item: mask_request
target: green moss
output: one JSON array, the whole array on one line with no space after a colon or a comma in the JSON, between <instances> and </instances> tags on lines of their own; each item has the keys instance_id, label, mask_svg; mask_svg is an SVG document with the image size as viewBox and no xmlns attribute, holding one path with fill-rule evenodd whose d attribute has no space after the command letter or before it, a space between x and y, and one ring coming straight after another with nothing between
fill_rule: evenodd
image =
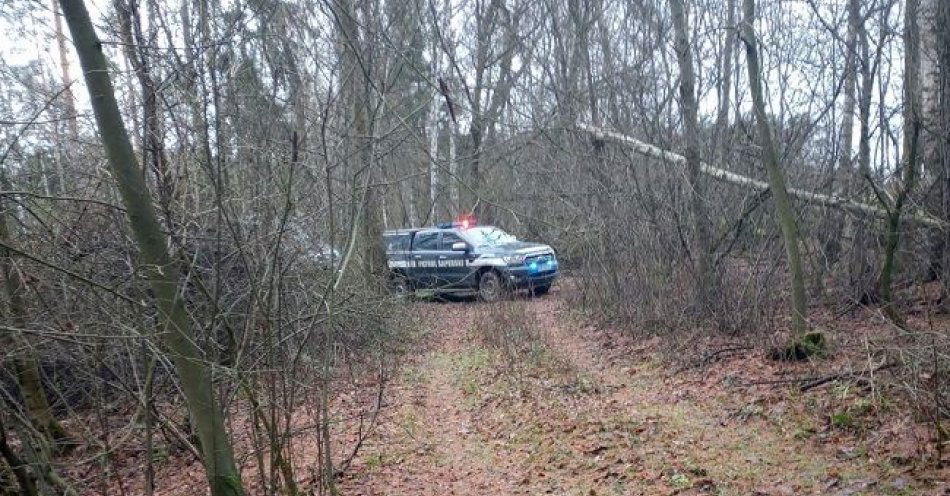
<instances>
[{"instance_id":1,"label":"green moss","mask_svg":"<svg viewBox=\"0 0 950 496\"><path fill-rule=\"evenodd\" d=\"M768 357L773 360L792 361L799 361L808 359L812 357L819 357L824 356L827 352L827 341L824 334L820 332L810 332L805 334L783 347L773 349L769 351Z\"/></svg>"},{"instance_id":2,"label":"green moss","mask_svg":"<svg viewBox=\"0 0 950 496\"><path fill-rule=\"evenodd\" d=\"M854 419L852 415L846 411L831 414L831 425L836 428L841 429L848 429L854 427Z\"/></svg>"}]
</instances>

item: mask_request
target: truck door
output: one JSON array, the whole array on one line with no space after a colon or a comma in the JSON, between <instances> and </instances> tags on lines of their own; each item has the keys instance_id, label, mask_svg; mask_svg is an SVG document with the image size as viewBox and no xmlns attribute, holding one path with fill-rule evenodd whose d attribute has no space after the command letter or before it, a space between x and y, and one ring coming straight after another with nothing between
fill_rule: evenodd
<instances>
[{"instance_id":1,"label":"truck door","mask_svg":"<svg viewBox=\"0 0 950 496\"><path fill-rule=\"evenodd\" d=\"M437 265L439 253L441 233L437 230L421 231L414 235L409 263L409 271L410 277L415 285L420 288L430 288L435 287L436 283Z\"/></svg>"},{"instance_id":2,"label":"truck door","mask_svg":"<svg viewBox=\"0 0 950 496\"><path fill-rule=\"evenodd\" d=\"M395 233L384 235L385 245L389 269L393 272L402 274L409 277L409 264L411 233Z\"/></svg>"},{"instance_id":3,"label":"truck door","mask_svg":"<svg viewBox=\"0 0 950 496\"><path fill-rule=\"evenodd\" d=\"M456 251L452 250L452 245L459 242L465 242L463 238L456 233L451 231L444 231L442 234L440 249L438 255L438 276L437 285L448 287L457 288L465 277L468 271L467 262L467 252L463 251Z\"/></svg>"}]
</instances>

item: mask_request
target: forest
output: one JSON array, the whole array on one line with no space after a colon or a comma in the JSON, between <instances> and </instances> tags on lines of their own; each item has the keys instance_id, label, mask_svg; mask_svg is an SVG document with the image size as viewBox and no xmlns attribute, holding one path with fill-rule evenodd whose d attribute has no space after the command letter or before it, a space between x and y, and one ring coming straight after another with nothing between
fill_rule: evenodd
<instances>
[{"instance_id":1,"label":"forest","mask_svg":"<svg viewBox=\"0 0 950 496\"><path fill-rule=\"evenodd\" d=\"M950 480L950 1L927 0L4 0L0 8L0 219L0 495L471 495L496 494L947 495ZM403 288L383 234L460 219L551 246L561 269L550 293L505 291L501 302Z\"/></svg>"}]
</instances>

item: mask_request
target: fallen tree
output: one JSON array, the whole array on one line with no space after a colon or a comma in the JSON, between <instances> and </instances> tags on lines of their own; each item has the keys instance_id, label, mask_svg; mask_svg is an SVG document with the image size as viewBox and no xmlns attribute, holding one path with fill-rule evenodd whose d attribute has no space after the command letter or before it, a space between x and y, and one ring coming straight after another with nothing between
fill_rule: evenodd
<instances>
[{"instance_id":1,"label":"fallen tree","mask_svg":"<svg viewBox=\"0 0 950 496\"><path fill-rule=\"evenodd\" d=\"M577 123L577 129L590 133L598 139L615 141L628 145L636 153L661 160L681 167L686 167L686 158L681 155L668 151L626 135L606 130L583 123ZM787 188L789 195L811 203L839 209L859 214L868 214L886 220L890 214L888 210L837 196L816 193L796 188ZM770 190L770 185L765 181L759 180L711 166L702 161L700 168L701 172L717 180L751 188L760 191ZM950 222L920 213L908 215L904 219L944 231L950 229Z\"/></svg>"}]
</instances>

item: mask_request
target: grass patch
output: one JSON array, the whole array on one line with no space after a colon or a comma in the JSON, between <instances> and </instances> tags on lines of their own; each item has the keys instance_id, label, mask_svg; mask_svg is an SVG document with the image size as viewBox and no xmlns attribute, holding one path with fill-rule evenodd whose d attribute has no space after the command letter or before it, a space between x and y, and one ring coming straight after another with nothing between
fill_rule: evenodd
<instances>
[{"instance_id":1,"label":"grass patch","mask_svg":"<svg viewBox=\"0 0 950 496\"><path fill-rule=\"evenodd\" d=\"M453 353L439 353L434 355L431 361L432 367L440 370L448 376L453 384L457 387L468 397L479 397L482 392L482 384L485 380L486 372L492 369L496 360L495 355L491 350L479 347L474 347Z\"/></svg>"}]
</instances>

